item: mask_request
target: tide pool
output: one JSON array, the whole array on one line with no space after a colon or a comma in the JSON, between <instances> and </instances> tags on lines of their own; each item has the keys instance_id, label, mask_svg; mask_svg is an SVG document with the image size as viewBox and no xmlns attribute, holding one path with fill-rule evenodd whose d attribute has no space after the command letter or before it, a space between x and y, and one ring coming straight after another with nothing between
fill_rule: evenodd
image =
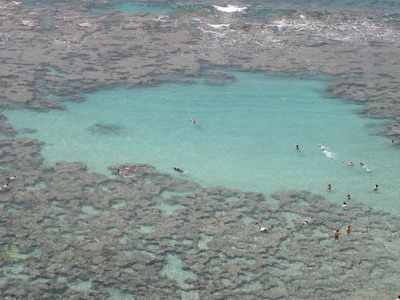
<instances>
[{"instance_id":1,"label":"tide pool","mask_svg":"<svg viewBox=\"0 0 400 300\"><path fill-rule=\"evenodd\" d=\"M115 164L148 163L163 171L192 180L206 186L222 186L264 193L268 199L271 193L281 189L300 189L312 191L338 203L338 207L347 199L346 194L350 192L352 199L348 203L351 210L351 201L359 201L377 208L396 213L400 212L400 205L396 199L400 189L397 184L397 171L400 167L399 150L383 137L376 135L383 127L382 121L361 118L357 113L362 107L324 96L326 81L284 77L271 77L260 74L234 72L236 80L223 85L207 85L201 79L189 85L175 83L132 89L103 90L87 95L87 102L79 103L65 102L66 111L39 112L24 110L11 110L5 112L11 124L24 135L44 142L42 153L46 164L53 165L60 160L85 162L91 171L116 176L106 168ZM367 172L359 166L360 162L367 164L373 171ZM24 128L36 129L35 134L22 133ZM178 167L188 172L184 174L174 172L173 167ZM318 145L323 145L329 149L324 152L319 149ZM379 184L378 192L371 191L375 184ZM332 191L328 192L326 188L327 184L332 184ZM346 166L348 161L354 161L354 167ZM188 119L196 119L197 123L191 123ZM300 146L300 151L295 150L296 145Z\"/></svg>"}]
</instances>

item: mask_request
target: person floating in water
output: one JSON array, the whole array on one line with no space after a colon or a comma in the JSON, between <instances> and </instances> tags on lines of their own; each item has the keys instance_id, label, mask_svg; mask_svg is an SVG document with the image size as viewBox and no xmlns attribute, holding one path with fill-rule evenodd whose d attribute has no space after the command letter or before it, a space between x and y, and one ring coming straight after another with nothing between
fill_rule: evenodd
<instances>
[{"instance_id":1,"label":"person floating in water","mask_svg":"<svg viewBox=\"0 0 400 300\"><path fill-rule=\"evenodd\" d=\"M268 228L266 227L261 226L259 222L257 220L255 224L257 225L257 226L260 232L267 232L268 230Z\"/></svg>"},{"instance_id":2,"label":"person floating in water","mask_svg":"<svg viewBox=\"0 0 400 300\"><path fill-rule=\"evenodd\" d=\"M378 191L378 184L374 184L376 185L374 186L373 191Z\"/></svg>"},{"instance_id":3,"label":"person floating in water","mask_svg":"<svg viewBox=\"0 0 400 300\"><path fill-rule=\"evenodd\" d=\"M128 167L123 166L124 170L129 172L133 172L136 170L134 168Z\"/></svg>"},{"instance_id":4,"label":"person floating in water","mask_svg":"<svg viewBox=\"0 0 400 300\"><path fill-rule=\"evenodd\" d=\"M368 171L372 171L371 170L368 165L364 164L365 163L360 162L360 165L364 170L370 172Z\"/></svg>"},{"instance_id":5,"label":"person floating in water","mask_svg":"<svg viewBox=\"0 0 400 300\"><path fill-rule=\"evenodd\" d=\"M351 227L349 224L346 228L347 235L348 233L349 235L351 231Z\"/></svg>"},{"instance_id":6,"label":"person floating in water","mask_svg":"<svg viewBox=\"0 0 400 300\"><path fill-rule=\"evenodd\" d=\"M355 164L351 161L346 164L349 166L353 166Z\"/></svg>"},{"instance_id":7,"label":"person floating in water","mask_svg":"<svg viewBox=\"0 0 400 300\"><path fill-rule=\"evenodd\" d=\"M174 167L173 169L177 172L181 173L185 173L186 172L182 170L182 169Z\"/></svg>"},{"instance_id":8,"label":"person floating in water","mask_svg":"<svg viewBox=\"0 0 400 300\"><path fill-rule=\"evenodd\" d=\"M306 219L302 222L299 223L302 225L310 225L310 224L308 219Z\"/></svg>"},{"instance_id":9,"label":"person floating in water","mask_svg":"<svg viewBox=\"0 0 400 300\"><path fill-rule=\"evenodd\" d=\"M348 207L346 202L343 202L343 203L342 207L345 211Z\"/></svg>"},{"instance_id":10,"label":"person floating in water","mask_svg":"<svg viewBox=\"0 0 400 300\"><path fill-rule=\"evenodd\" d=\"M331 184L328 184L327 186L327 190L330 191L331 191L332 187L331 188Z\"/></svg>"},{"instance_id":11,"label":"person floating in water","mask_svg":"<svg viewBox=\"0 0 400 300\"><path fill-rule=\"evenodd\" d=\"M195 119L189 119L189 123L190 122L194 124L197 122Z\"/></svg>"},{"instance_id":12,"label":"person floating in water","mask_svg":"<svg viewBox=\"0 0 400 300\"><path fill-rule=\"evenodd\" d=\"M300 151L300 149L299 144L298 146L297 144L295 149L298 151Z\"/></svg>"},{"instance_id":13,"label":"person floating in water","mask_svg":"<svg viewBox=\"0 0 400 300\"><path fill-rule=\"evenodd\" d=\"M336 229L334 232L334 236L335 240L338 240L341 233L339 230L340 229Z\"/></svg>"},{"instance_id":14,"label":"person floating in water","mask_svg":"<svg viewBox=\"0 0 400 300\"><path fill-rule=\"evenodd\" d=\"M6 178L5 177L5 181L8 183L9 182L17 179L17 176L11 176Z\"/></svg>"}]
</instances>

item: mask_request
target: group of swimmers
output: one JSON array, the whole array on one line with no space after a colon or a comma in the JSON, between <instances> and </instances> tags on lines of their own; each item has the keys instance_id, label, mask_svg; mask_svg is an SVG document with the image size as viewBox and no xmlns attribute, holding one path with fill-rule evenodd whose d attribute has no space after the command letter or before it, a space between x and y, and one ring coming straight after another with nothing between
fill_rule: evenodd
<instances>
[{"instance_id":1,"label":"group of swimmers","mask_svg":"<svg viewBox=\"0 0 400 300\"><path fill-rule=\"evenodd\" d=\"M263 226L257 221L255 223L257 227L260 232L268 232L269 230L267 227ZM334 230L334 236L335 240L338 240L341 233L340 230L340 228ZM301 225L305 225L306 226L310 225L310 221L307 217L304 221L300 222ZM345 230L347 234L350 234L351 230L351 225L348 225Z\"/></svg>"},{"instance_id":2,"label":"group of swimmers","mask_svg":"<svg viewBox=\"0 0 400 300\"><path fill-rule=\"evenodd\" d=\"M341 233L339 229L334 230L334 237L337 241ZM370 171L369 167L367 165L362 162L360 162L360 166L366 171ZM324 152L328 151L326 147L322 145L318 145L319 149ZM348 206L346 202L343 202L342 207L344 210L348 209ZM306 220L300 223L300 224L304 225L308 225L310 224L308 220L306 218ZM351 230L351 226L349 224L346 228L346 232L349 234ZM378 191L379 185L375 184L374 188L373 186L373 191ZM333 185L329 184L327 186L327 190L330 191L332 190L332 186ZM354 164L354 163L351 161L346 164L350 167L355 165ZM296 144L295 149L296 151L300 151L300 146ZM347 193L347 200L351 200L351 195ZM392 139L390 144L397 144L397 142Z\"/></svg>"}]
</instances>

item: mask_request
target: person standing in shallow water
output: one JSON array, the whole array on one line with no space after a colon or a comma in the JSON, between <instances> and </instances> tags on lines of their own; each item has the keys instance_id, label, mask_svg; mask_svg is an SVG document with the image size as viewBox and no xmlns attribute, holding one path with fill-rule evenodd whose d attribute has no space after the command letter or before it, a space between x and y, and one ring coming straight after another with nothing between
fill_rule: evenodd
<instances>
[{"instance_id":1,"label":"person standing in shallow water","mask_svg":"<svg viewBox=\"0 0 400 300\"><path fill-rule=\"evenodd\" d=\"M331 184L328 184L327 186L327 190L330 191L331 191L331 187L332 189Z\"/></svg>"},{"instance_id":2,"label":"person standing in shallow water","mask_svg":"<svg viewBox=\"0 0 400 300\"><path fill-rule=\"evenodd\" d=\"M341 233L339 230L340 229L338 229L334 231L334 236L335 240L338 240Z\"/></svg>"}]
</instances>

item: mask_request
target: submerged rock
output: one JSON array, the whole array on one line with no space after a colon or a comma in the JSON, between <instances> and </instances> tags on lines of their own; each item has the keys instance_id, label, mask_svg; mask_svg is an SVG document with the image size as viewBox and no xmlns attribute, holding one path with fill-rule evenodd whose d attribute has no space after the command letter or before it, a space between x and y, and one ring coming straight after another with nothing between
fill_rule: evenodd
<instances>
[{"instance_id":1,"label":"submerged rock","mask_svg":"<svg viewBox=\"0 0 400 300\"><path fill-rule=\"evenodd\" d=\"M88 127L89 131L90 131L96 134L108 135L113 134L120 134L124 129L122 126L115 124L98 123Z\"/></svg>"}]
</instances>

